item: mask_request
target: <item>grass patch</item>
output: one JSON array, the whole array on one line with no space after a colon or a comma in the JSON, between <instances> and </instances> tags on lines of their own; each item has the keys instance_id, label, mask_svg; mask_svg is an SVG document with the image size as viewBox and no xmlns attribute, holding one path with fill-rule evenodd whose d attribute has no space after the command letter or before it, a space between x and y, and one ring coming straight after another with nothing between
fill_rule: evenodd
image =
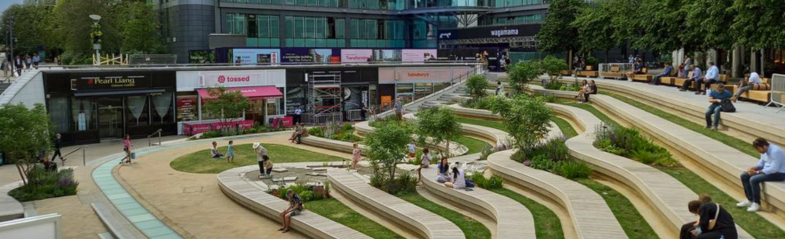
<instances>
[{"instance_id":1,"label":"grass patch","mask_svg":"<svg viewBox=\"0 0 785 239\"><path fill-rule=\"evenodd\" d=\"M506 131L506 129L504 125L501 121L491 120L486 120L478 119L463 117L458 117L458 122L463 123L477 125L493 128L504 131Z\"/></svg>"},{"instance_id":2,"label":"grass patch","mask_svg":"<svg viewBox=\"0 0 785 239\"><path fill-rule=\"evenodd\" d=\"M491 238L491 234L488 228L487 228L481 223L464 215L433 202L425 198L418 193L415 192L397 196L400 198L440 216L450 221L459 227L465 235L467 239L486 239Z\"/></svg>"},{"instance_id":3,"label":"grass patch","mask_svg":"<svg viewBox=\"0 0 785 239\"><path fill-rule=\"evenodd\" d=\"M503 195L522 204L532 213L535 224L536 234L537 238L559 239L563 239L564 235L560 221L560 220L555 213L545 206L534 201L511 190L503 188L489 190L502 195Z\"/></svg>"},{"instance_id":4,"label":"grass patch","mask_svg":"<svg viewBox=\"0 0 785 239\"><path fill-rule=\"evenodd\" d=\"M552 123L553 122L558 126L565 138L571 138L577 136L578 134L574 128L570 125L570 123L563 119L555 116L551 117L551 119Z\"/></svg>"},{"instance_id":5,"label":"grass patch","mask_svg":"<svg viewBox=\"0 0 785 239\"><path fill-rule=\"evenodd\" d=\"M236 159L231 163L227 163L225 159L215 159L211 158L209 149L202 150L182 156L172 161L170 165L173 169L184 172L197 173L219 173L226 170L237 167L257 164L257 157L252 148L252 144L243 144L239 145L233 145L233 152ZM343 160L343 158L310 151L283 145L271 144L262 144L268 151L268 155L273 163L306 162L316 162L339 161ZM226 153L226 146L218 148L222 153Z\"/></svg>"},{"instance_id":6,"label":"grass patch","mask_svg":"<svg viewBox=\"0 0 785 239\"><path fill-rule=\"evenodd\" d=\"M465 136L461 136L461 137L454 141L456 142L467 147L468 149L467 155L468 154L480 153L484 148L491 147L488 143L482 140L477 139Z\"/></svg>"},{"instance_id":7,"label":"grass patch","mask_svg":"<svg viewBox=\"0 0 785 239\"><path fill-rule=\"evenodd\" d=\"M621 225L628 237L632 239L641 238L639 239L659 238L657 235L643 217L626 197L617 191L592 179L578 179L576 181L591 189L602 196Z\"/></svg>"},{"instance_id":8,"label":"grass patch","mask_svg":"<svg viewBox=\"0 0 785 239\"><path fill-rule=\"evenodd\" d=\"M597 117L606 124L613 125L619 125L618 123L594 107L590 104L580 104L575 102L562 99L560 99L555 103L582 109L588 111Z\"/></svg>"},{"instance_id":9,"label":"grass patch","mask_svg":"<svg viewBox=\"0 0 785 239\"><path fill-rule=\"evenodd\" d=\"M626 97L615 94L608 94L608 95L633 106L676 124L711 138L740 151L756 158L760 156L760 155L754 148L750 146L751 143L728 135L718 131L713 131L704 127L704 126L663 111L654 107Z\"/></svg>"},{"instance_id":10,"label":"grass patch","mask_svg":"<svg viewBox=\"0 0 785 239\"><path fill-rule=\"evenodd\" d=\"M403 237L383 226L353 210L339 201L333 198L307 202L307 210L308 210L356 230L373 238L382 239L403 239Z\"/></svg>"}]
</instances>

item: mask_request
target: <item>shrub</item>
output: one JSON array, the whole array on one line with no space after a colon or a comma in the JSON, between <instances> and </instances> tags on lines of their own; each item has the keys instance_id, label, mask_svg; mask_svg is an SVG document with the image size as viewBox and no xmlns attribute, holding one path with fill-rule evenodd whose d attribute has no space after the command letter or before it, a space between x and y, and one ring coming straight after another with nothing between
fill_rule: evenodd
<instances>
[{"instance_id":1,"label":"shrub","mask_svg":"<svg viewBox=\"0 0 785 239\"><path fill-rule=\"evenodd\" d=\"M549 82L545 84L544 88L546 89L553 90L563 90L562 87L566 87L564 83L557 81L549 81Z\"/></svg>"},{"instance_id":2,"label":"shrub","mask_svg":"<svg viewBox=\"0 0 785 239\"><path fill-rule=\"evenodd\" d=\"M532 158L530 167L541 170L550 171L548 172L553 172L555 167L558 164L546 156L544 155L537 155Z\"/></svg>"},{"instance_id":3,"label":"shrub","mask_svg":"<svg viewBox=\"0 0 785 239\"><path fill-rule=\"evenodd\" d=\"M468 79L466 84L467 90L471 97L475 99L483 98L486 94L486 89L488 86L488 82L484 75L473 75Z\"/></svg>"},{"instance_id":4,"label":"shrub","mask_svg":"<svg viewBox=\"0 0 785 239\"><path fill-rule=\"evenodd\" d=\"M471 175L470 179L475 183L475 185L481 188L488 189L495 189L502 188L503 186L503 179L500 177L495 175L490 178L485 178L482 172L476 172Z\"/></svg>"},{"instance_id":5,"label":"shrub","mask_svg":"<svg viewBox=\"0 0 785 239\"><path fill-rule=\"evenodd\" d=\"M308 130L309 135L312 135L318 137L324 137L324 132L322 128L320 127L313 127Z\"/></svg>"},{"instance_id":6,"label":"shrub","mask_svg":"<svg viewBox=\"0 0 785 239\"><path fill-rule=\"evenodd\" d=\"M344 132L353 131L355 129L352 125L347 123L348 124L344 124L341 129Z\"/></svg>"},{"instance_id":7,"label":"shrub","mask_svg":"<svg viewBox=\"0 0 785 239\"><path fill-rule=\"evenodd\" d=\"M399 174L395 179L388 180L382 184L381 188L382 190L394 195L399 195L411 193L416 191L417 178L413 177L412 175L407 172Z\"/></svg>"},{"instance_id":8,"label":"shrub","mask_svg":"<svg viewBox=\"0 0 785 239\"><path fill-rule=\"evenodd\" d=\"M566 139L562 137L557 138L551 139L540 145L534 148L530 154L533 155L544 155L545 157L554 161L562 161L570 159L569 152L569 148L565 145Z\"/></svg>"},{"instance_id":9,"label":"shrub","mask_svg":"<svg viewBox=\"0 0 785 239\"><path fill-rule=\"evenodd\" d=\"M73 179L73 169L68 169L60 170L59 172L47 171L40 165L35 165L27 175L28 183L21 187L12 190L8 194L19 201L25 202L26 201L40 200L48 198L72 195L76 194L79 183Z\"/></svg>"},{"instance_id":10,"label":"shrub","mask_svg":"<svg viewBox=\"0 0 785 239\"><path fill-rule=\"evenodd\" d=\"M592 170L587 164L583 162L573 161L564 161L560 162L559 169L559 174L564 177L569 179L582 178L588 178L592 174Z\"/></svg>"},{"instance_id":11,"label":"shrub","mask_svg":"<svg viewBox=\"0 0 785 239\"><path fill-rule=\"evenodd\" d=\"M301 193L300 196L303 201L306 202L314 200L314 193L311 191L305 191Z\"/></svg>"},{"instance_id":12,"label":"shrub","mask_svg":"<svg viewBox=\"0 0 785 239\"><path fill-rule=\"evenodd\" d=\"M670 153L665 149L652 143L652 141L644 136L637 130L633 128L627 128L615 125L599 125L595 135L594 146L604 151L621 156L631 158L645 164L663 166L669 167L678 165L678 161L674 159Z\"/></svg>"},{"instance_id":13,"label":"shrub","mask_svg":"<svg viewBox=\"0 0 785 239\"><path fill-rule=\"evenodd\" d=\"M488 156L495 152L494 148L491 147L487 147L481 151L480 159L478 160L487 160Z\"/></svg>"}]
</instances>

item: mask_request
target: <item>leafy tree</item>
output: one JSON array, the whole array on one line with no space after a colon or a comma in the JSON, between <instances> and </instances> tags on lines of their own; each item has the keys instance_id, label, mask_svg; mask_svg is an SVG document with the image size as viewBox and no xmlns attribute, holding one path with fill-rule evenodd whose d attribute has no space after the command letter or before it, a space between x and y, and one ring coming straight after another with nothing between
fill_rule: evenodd
<instances>
[{"instance_id":1,"label":"leafy tree","mask_svg":"<svg viewBox=\"0 0 785 239\"><path fill-rule=\"evenodd\" d=\"M643 0L614 0L608 2L608 8L612 17L609 23L614 30L612 35L616 45L626 45L629 43L633 43L641 36L640 21L642 17L648 17L639 12L639 7Z\"/></svg>"},{"instance_id":2,"label":"leafy tree","mask_svg":"<svg viewBox=\"0 0 785 239\"><path fill-rule=\"evenodd\" d=\"M733 23L731 25L731 31L737 34L733 36L736 40L736 44L752 47L757 49L772 48L785 48L785 26L783 18L783 14L785 11L785 5L782 1L759 0L734 0L731 11L736 13Z\"/></svg>"},{"instance_id":3,"label":"leafy tree","mask_svg":"<svg viewBox=\"0 0 785 239\"><path fill-rule=\"evenodd\" d=\"M551 55L545 57L540 64L542 71L549 75L549 82L553 82L559 77L562 70L567 70L568 68L567 64L564 59L561 59Z\"/></svg>"},{"instance_id":4,"label":"leafy tree","mask_svg":"<svg viewBox=\"0 0 785 239\"><path fill-rule=\"evenodd\" d=\"M122 37L122 51L128 53L134 53L138 52L145 53L161 53L165 51L163 39L160 33L160 26L157 19L157 14L152 7L144 2L127 2L122 7L124 15Z\"/></svg>"},{"instance_id":5,"label":"leafy tree","mask_svg":"<svg viewBox=\"0 0 785 239\"><path fill-rule=\"evenodd\" d=\"M25 177L37 162L37 157L43 150L47 151L51 148L51 144L53 136L53 128L45 108L42 104L36 104L33 109L28 109L23 103L18 104L8 104L0 109L0 128L4 130L0 135L0 147L11 162L15 163L21 178L26 185L28 181Z\"/></svg>"},{"instance_id":6,"label":"leafy tree","mask_svg":"<svg viewBox=\"0 0 785 239\"><path fill-rule=\"evenodd\" d=\"M61 39L63 48L67 51L79 54L91 54L93 51L93 46L90 40L90 34L93 24L93 20L89 18L89 15L94 14L102 16L100 22L102 34L101 40L102 46L102 52L119 52L121 45L122 38L120 34L122 30L120 25L122 18L117 16L123 16L122 9L116 7L120 1L110 0L59 0L55 6L54 11L54 15L58 23L55 31L59 39Z\"/></svg>"},{"instance_id":7,"label":"leafy tree","mask_svg":"<svg viewBox=\"0 0 785 239\"><path fill-rule=\"evenodd\" d=\"M500 114L504 119L504 125L507 131L515 140L515 144L522 152L527 153L536 148L537 145L546 137L550 130L550 120L553 115L552 110L546 106L545 102L539 97L535 97L524 94L518 94L515 98L511 99L503 97L492 97L491 109L494 114Z\"/></svg>"},{"instance_id":8,"label":"leafy tree","mask_svg":"<svg viewBox=\"0 0 785 239\"><path fill-rule=\"evenodd\" d=\"M2 15L2 22L0 28L0 32L4 33L0 41L7 45L7 38L5 34L8 30L9 23L12 15L14 18L13 31L17 42L14 44L15 52L20 54L37 53L40 47L55 47L57 44L57 39L54 35L54 27L56 24L55 19L52 14L53 7L40 4L26 4L24 5L14 4L4 11Z\"/></svg>"},{"instance_id":9,"label":"leafy tree","mask_svg":"<svg viewBox=\"0 0 785 239\"><path fill-rule=\"evenodd\" d=\"M581 47L579 52L590 55L593 50L605 50L605 62L608 62L609 55L608 51L616 45L613 39L614 29L612 24L609 24L613 16L611 14L612 10L607 2L598 2L585 5L580 11L580 13L571 25L579 31L578 40Z\"/></svg>"},{"instance_id":10,"label":"leafy tree","mask_svg":"<svg viewBox=\"0 0 785 239\"><path fill-rule=\"evenodd\" d=\"M676 50L683 46L683 41L678 37L684 30L683 25L685 21L685 15L682 9L682 1L676 0L663 1L661 0L643 0L637 11L647 13L645 17L641 17L637 22L638 26L642 34L633 44L636 49L648 49L657 52L664 52Z\"/></svg>"},{"instance_id":11,"label":"leafy tree","mask_svg":"<svg viewBox=\"0 0 785 239\"><path fill-rule=\"evenodd\" d=\"M540 66L540 62L534 61L529 61L527 62L519 62L513 65L507 69L508 78L510 82L512 89L513 93L522 93L528 88L528 84L533 80L538 78L543 72Z\"/></svg>"},{"instance_id":12,"label":"leafy tree","mask_svg":"<svg viewBox=\"0 0 785 239\"><path fill-rule=\"evenodd\" d=\"M209 89L208 91L212 99L208 99L206 104L204 106L205 110L210 114L219 116L221 122L231 122L237 118L242 117L244 111L250 107L248 100L240 91L229 91L223 87Z\"/></svg>"},{"instance_id":13,"label":"leafy tree","mask_svg":"<svg viewBox=\"0 0 785 239\"><path fill-rule=\"evenodd\" d=\"M574 22L583 3L583 0L551 0L549 3L549 12L541 29L536 36L539 41L538 46L542 51L553 53L558 53L567 51L571 52L575 50L579 49L578 42L574 40L578 38L578 29L573 26L571 22Z\"/></svg>"},{"instance_id":14,"label":"leafy tree","mask_svg":"<svg viewBox=\"0 0 785 239\"><path fill-rule=\"evenodd\" d=\"M418 118L417 129L418 140L420 144L430 143L436 148L435 146L441 144L442 142L446 142L447 150L446 156L450 156L449 151L450 141L456 141L462 134L462 128L454 111L443 106L436 108L431 108L419 111L415 114ZM445 156L445 153L440 151L441 156ZM431 139L429 141L425 140L429 138Z\"/></svg>"},{"instance_id":15,"label":"leafy tree","mask_svg":"<svg viewBox=\"0 0 785 239\"><path fill-rule=\"evenodd\" d=\"M472 98L476 100L485 96L486 96L486 89L488 85L488 82L484 75L474 75L473 76L469 78L466 84L466 86Z\"/></svg>"},{"instance_id":16,"label":"leafy tree","mask_svg":"<svg viewBox=\"0 0 785 239\"><path fill-rule=\"evenodd\" d=\"M363 143L367 146L367 152L376 178L377 176L380 182L388 182L394 178L397 165L406 155L408 151L406 145L411 141L411 129L399 124L392 123L390 124L385 124L366 136Z\"/></svg>"},{"instance_id":17,"label":"leafy tree","mask_svg":"<svg viewBox=\"0 0 785 239\"><path fill-rule=\"evenodd\" d=\"M734 0L690 0L688 4L683 5L687 14L685 27L689 31L684 31L683 36L689 42L696 42L695 50L705 50L713 48L718 49L730 49L738 36L729 31L737 13L732 8Z\"/></svg>"}]
</instances>

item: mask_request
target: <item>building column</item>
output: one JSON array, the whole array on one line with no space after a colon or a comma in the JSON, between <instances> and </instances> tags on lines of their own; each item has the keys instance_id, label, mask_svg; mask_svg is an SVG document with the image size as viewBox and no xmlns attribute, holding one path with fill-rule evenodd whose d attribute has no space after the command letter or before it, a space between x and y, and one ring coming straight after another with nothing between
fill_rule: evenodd
<instances>
[{"instance_id":1,"label":"building column","mask_svg":"<svg viewBox=\"0 0 785 239\"><path fill-rule=\"evenodd\" d=\"M756 55L757 55L755 51L751 49L750 54L750 72L759 72L757 69L757 62Z\"/></svg>"},{"instance_id":2,"label":"building column","mask_svg":"<svg viewBox=\"0 0 785 239\"><path fill-rule=\"evenodd\" d=\"M732 55L732 59L731 78L737 78L741 77L740 71L741 73L740 65L741 67L741 62L740 62L743 58L741 57L741 53L744 49L743 46L736 46L733 48Z\"/></svg>"}]
</instances>

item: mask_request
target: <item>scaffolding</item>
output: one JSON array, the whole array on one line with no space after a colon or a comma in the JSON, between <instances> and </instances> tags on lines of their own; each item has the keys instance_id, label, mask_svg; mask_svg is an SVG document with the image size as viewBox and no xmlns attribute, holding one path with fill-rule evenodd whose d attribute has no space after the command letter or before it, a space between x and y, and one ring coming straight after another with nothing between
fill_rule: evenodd
<instances>
[{"instance_id":1,"label":"scaffolding","mask_svg":"<svg viewBox=\"0 0 785 239\"><path fill-rule=\"evenodd\" d=\"M311 74L307 76L308 88L308 92L307 96L309 104L309 116L307 122L313 125L332 124L343 122L342 104L341 77L340 73L325 73L323 74Z\"/></svg>"}]
</instances>

